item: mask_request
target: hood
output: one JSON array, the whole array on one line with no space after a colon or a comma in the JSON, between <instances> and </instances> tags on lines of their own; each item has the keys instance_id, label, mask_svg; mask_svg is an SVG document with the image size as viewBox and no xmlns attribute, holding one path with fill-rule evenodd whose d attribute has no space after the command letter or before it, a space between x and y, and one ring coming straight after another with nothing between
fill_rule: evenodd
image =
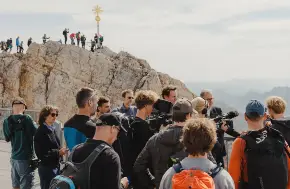
<instances>
[{"instance_id":1,"label":"hood","mask_svg":"<svg viewBox=\"0 0 290 189\"><path fill-rule=\"evenodd\" d=\"M169 126L167 129L161 132L157 135L157 139L161 144L166 145L175 145L179 143L180 143L180 139L182 132L182 128L184 127L176 126Z\"/></svg>"},{"instance_id":2,"label":"hood","mask_svg":"<svg viewBox=\"0 0 290 189\"><path fill-rule=\"evenodd\" d=\"M276 119L272 119L271 122L273 125L280 126L284 126L285 127L290 128L290 118L289 117L285 117L285 118Z\"/></svg>"}]
</instances>

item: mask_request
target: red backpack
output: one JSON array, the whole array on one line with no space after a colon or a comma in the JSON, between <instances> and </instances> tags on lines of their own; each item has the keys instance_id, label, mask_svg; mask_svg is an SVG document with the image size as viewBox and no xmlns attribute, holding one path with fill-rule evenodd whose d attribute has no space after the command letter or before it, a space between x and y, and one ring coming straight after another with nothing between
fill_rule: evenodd
<instances>
[{"instance_id":1,"label":"red backpack","mask_svg":"<svg viewBox=\"0 0 290 189\"><path fill-rule=\"evenodd\" d=\"M210 171L210 173L207 173L203 171L195 169L184 170L182 167L181 163L177 163L173 167L176 173L173 177L172 180L172 189L215 189L215 186L213 178L222 170L222 168L218 166Z\"/></svg>"}]
</instances>

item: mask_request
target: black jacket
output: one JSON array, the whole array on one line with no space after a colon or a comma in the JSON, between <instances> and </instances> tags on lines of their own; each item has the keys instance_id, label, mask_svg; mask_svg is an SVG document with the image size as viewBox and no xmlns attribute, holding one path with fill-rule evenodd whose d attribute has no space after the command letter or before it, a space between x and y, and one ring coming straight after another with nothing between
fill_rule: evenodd
<instances>
[{"instance_id":1,"label":"black jacket","mask_svg":"<svg viewBox=\"0 0 290 189\"><path fill-rule=\"evenodd\" d=\"M159 188L160 183L163 175L168 170L171 158L176 159L180 161L189 155L183 150L183 146L180 142L180 138L182 134L182 127L178 126L170 126L165 130L160 132L151 137L142 151L138 157L134 165L134 173L133 184L135 188L142 189L153 189L154 187ZM215 162L211 154L209 159L214 162ZM148 168L150 171L149 173Z\"/></svg>"},{"instance_id":2,"label":"black jacket","mask_svg":"<svg viewBox=\"0 0 290 189\"><path fill-rule=\"evenodd\" d=\"M34 139L34 143L35 151L37 156L41 161L41 165L48 166L53 167L51 168L59 167L60 155L59 157L60 141L55 132L47 128L48 127L44 125L39 127L38 126Z\"/></svg>"},{"instance_id":3,"label":"black jacket","mask_svg":"<svg viewBox=\"0 0 290 189\"><path fill-rule=\"evenodd\" d=\"M288 144L289 146L290 144L290 120L287 118L283 118L279 119L271 119L272 127L277 130L281 132Z\"/></svg>"}]
</instances>

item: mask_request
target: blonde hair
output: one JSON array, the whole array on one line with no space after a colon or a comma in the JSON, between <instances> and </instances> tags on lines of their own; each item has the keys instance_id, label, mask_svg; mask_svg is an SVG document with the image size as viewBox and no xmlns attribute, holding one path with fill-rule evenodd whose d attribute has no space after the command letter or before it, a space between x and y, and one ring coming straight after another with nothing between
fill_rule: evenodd
<instances>
[{"instance_id":1,"label":"blonde hair","mask_svg":"<svg viewBox=\"0 0 290 189\"><path fill-rule=\"evenodd\" d=\"M271 96L267 98L266 102L267 108L272 110L275 114L281 114L285 112L287 103L286 102L282 97L276 96Z\"/></svg>"},{"instance_id":2,"label":"blonde hair","mask_svg":"<svg viewBox=\"0 0 290 189\"><path fill-rule=\"evenodd\" d=\"M206 105L206 101L202 98L201 97L197 97L195 98L191 101L193 109L196 110L200 115L203 109L204 109Z\"/></svg>"},{"instance_id":3,"label":"blonde hair","mask_svg":"<svg viewBox=\"0 0 290 189\"><path fill-rule=\"evenodd\" d=\"M147 105L152 105L157 101L159 97L154 91L148 90L140 90L142 91L138 91L135 96L135 103L138 110L139 108L139 110L143 108Z\"/></svg>"}]
</instances>

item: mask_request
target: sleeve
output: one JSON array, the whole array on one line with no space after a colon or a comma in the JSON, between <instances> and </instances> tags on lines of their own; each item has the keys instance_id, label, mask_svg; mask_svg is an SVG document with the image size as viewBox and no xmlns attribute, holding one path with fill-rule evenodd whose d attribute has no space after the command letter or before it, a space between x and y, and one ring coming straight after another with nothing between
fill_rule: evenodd
<instances>
[{"instance_id":1,"label":"sleeve","mask_svg":"<svg viewBox=\"0 0 290 189\"><path fill-rule=\"evenodd\" d=\"M160 184L159 189L172 189L172 178L175 173L175 172L172 167L168 169L163 176Z\"/></svg>"},{"instance_id":2,"label":"sleeve","mask_svg":"<svg viewBox=\"0 0 290 189\"><path fill-rule=\"evenodd\" d=\"M288 169L288 180L287 189L290 189L290 158L287 154L286 157L287 155ZM290 149L288 145L287 144L287 149L289 153L290 151Z\"/></svg>"},{"instance_id":3,"label":"sleeve","mask_svg":"<svg viewBox=\"0 0 290 189\"><path fill-rule=\"evenodd\" d=\"M240 133L235 130L231 128L227 128L229 129L226 131L227 134L231 136L236 138L240 136Z\"/></svg>"},{"instance_id":4,"label":"sleeve","mask_svg":"<svg viewBox=\"0 0 290 189\"><path fill-rule=\"evenodd\" d=\"M11 138L10 137L11 134L9 128L7 127L9 127L8 123L8 119L5 119L3 123L3 129L5 140L6 142L10 142Z\"/></svg>"},{"instance_id":5,"label":"sleeve","mask_svg":"<svg viewBox=\"0 0 290 189\"><path fill-rule=\"evenodd\" d=\"M120 176L121 171L120 160L117 154L116 155L112 155L110 158L109 155L106 159L109 161L104 165L106 168L106 170L111 170L109 171L104 171L103 174L103 179L106 181L111 181L109 182L104 182L104 188L113 189L122 189L121 182L121 174Z\"/></svg>"},{"instance_id":6,"label":"sleeve","mask_svg":"<svg viewBox=\"0 0 290 189\"><path fill-rule=\"evenodd\" d=\"M244 140L240 138L238 138L233 142L231 155L229 165L229 170L228 168L229 173L233 179L235 186L235 188L238 188L239 181L241 176L241 164L242 156L243 156L242 152L244 152L245 144Z\"/></svg>"},{"instance_id":7,"label":"sleeve","mask_svg":"<svg viewBox=\"0 0 290 189\"><path fill-rule=\"evenodd\" d=\"M53 159L53 160L57 159L55 160L59 159L59 150L57 149L51 149L47 148L47 141L49 141L49 140L46 136L41 134L42 133L37 132L34 138L34 144L35 152L37 156L41 161L44 161L48 162Z\"/></svg>"},{"instance_id":8,"label":"sleeve","mask_svg":"<svg viewBox=\"0 0 290 189\"><path fill-rule=\"evenodd\" d=\"M150 172L148 171L150 158L151 158L150 152L148 146L149 148L149 143L148 141L146 145L144 148L141 152L136 160L133 168L134 172L133 182L136 183L133 185L136 187L135 184L139 185L137 188L151 188L147 185L154 185L154 181L152 180L150 176Z\"/></svg>"},{"instance_id":9,"label":"sleeve","mask_svg":"<svg viewBox=\"0 0 290 189\"><path fill-rule=\"evenodd\" d=\"M214 179L215 184L217 189L233 189L235 188L235 184L234 184L233 180L229 174L226 170L221 170L218 174Z\"/></svg>"},{"instance_id":10,"label":"sleeve","mask_svg":"<svg viewBox=\"0 0 290 189\"><path fill-rule=\"evenodd\" d=\"M79 144L77 141L77 133L75 129L74 128L66 127L64 129L64 135L67 146L71 152L72 148L73 150L73 147Z\"/></svg>"},{"instance_id":11,"label":"sleeve","mask_svg":"<svg viewBox=\"0 0 290 189\"><path fill-rule=\"evenodd\" d=\"M35 121L28 115L27 118L27 124L28 122L30 132L32 135L33 137L35 135L37 128L38 127Z\"/></svg>"}]
</instances>

